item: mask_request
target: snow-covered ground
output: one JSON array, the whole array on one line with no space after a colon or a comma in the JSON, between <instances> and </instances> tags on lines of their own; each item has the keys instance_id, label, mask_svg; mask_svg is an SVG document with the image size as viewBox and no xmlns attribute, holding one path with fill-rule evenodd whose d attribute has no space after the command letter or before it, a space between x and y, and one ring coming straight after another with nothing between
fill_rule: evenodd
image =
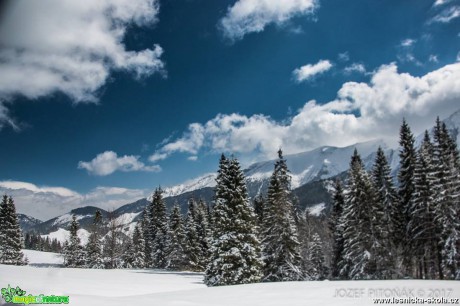
<instances>
[{"instance_id":1,"label":"snow-covered ground","mask_svg":"<svg viewBox=\"0 0 460 306\"><path fill-rule=\"evenodd\" d=\"M63 265L63 257L61 254L57 253L48 252L44 252L32 250L23 250L24 255L27 257L30 266L52 267L50 266L58 267Z\"/></svg>"},{"instance_id":2,"label":"snow-covered ground","mask_svg":"<svg viewBox=\"0 0 460 306\"><path fill-rule=\"evenodd\" d=\"M372 297L405 297L409 296L426 297L430 294L450 294L450 297L460 298L460 281L433 281L411 280L385 281L335 281L268 283L208 288L202 283L203 274L188 272L169 272L154 270L97 270L28 266L23 267L0 265L0 287L18 286L28 294L39 295L68 295L70 299L69 305L150 305L225 306L248 305L254 306L305 305L373 305ZM41 254L43 252L26 251L29 260L35 264L44 263L61 263L55 253Z\"/></svg>"}]
</instances>

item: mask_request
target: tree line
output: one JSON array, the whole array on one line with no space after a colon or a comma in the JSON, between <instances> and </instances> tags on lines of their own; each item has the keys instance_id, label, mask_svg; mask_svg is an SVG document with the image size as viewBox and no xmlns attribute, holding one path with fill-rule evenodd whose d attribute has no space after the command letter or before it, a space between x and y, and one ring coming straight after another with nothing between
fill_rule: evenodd
<instances>
[{"instance_id":1,"label":"tree line","mask_svg":"<svg viewBox=\"0 0 460 306\"><path fill-rule=\"evenodd\" d=\"M74 219L71 226L71 238L65 247L67 266L83 266L93 268L156 268L178 270L205 271L204 282L210 286L240 284L264 281L283 281L337 279L392 279L408 277L427 279L460 279L460 165L458 147L444 124L438 118L431 137L427 131L418 149L408 123L403 121L400 131L399 170L396 181L392 178L392 170L382 148L378 148L371 171L367 171L356 149L351 159L347 177L342 183L339 179L334 184L333 203L327 222L319 221L300 211L291 193L289 169L280 149L266 195L259 195L250 203L243 172L237 159L221 155L213 205L189 199L187 214L183 218L177 203L168 215L159 187L153 194L151 203L145 209L130 238L124 240L116 235L116 224L112 224L102 246L96 218L86 249L81 246L76 232L78 225Z\"/></svg>"},{"instance_id":2,"label":"tree line","mask_svg":"<svg viewBox=\"0 0 460 306\"><path fill-rule=\"evenodd\" d=\"M400 131L400 162L396 187L392 179L391 170L382 148L378 149L372 171L367 172L357 151L352 156L346 184L337 182L335 187L334 202L330 220L331 231L333 235L333 248L331 266L331 277L338 279L392 279L406 277L425 279L460 279L460 165L459 153L455 140L449 133L446 126L438 117L431 136L427 130L420 145L416 149L414 137L407 122L403 121Z\"/></svg>"}]
</instances>

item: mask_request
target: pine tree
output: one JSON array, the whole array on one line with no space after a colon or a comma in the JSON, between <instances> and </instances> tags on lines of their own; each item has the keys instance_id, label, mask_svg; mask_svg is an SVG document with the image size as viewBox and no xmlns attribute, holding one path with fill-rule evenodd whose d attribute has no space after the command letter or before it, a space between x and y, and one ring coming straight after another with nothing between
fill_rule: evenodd
<instances>
[{"instance_id":1,"label":"pine tree","mask_svg":"<svg viewBox=\"0 0 460 306\"><path fill-rule=\"evenodd\" d=\"M5 242L6 236L5 238L6 229L5 225L6 225L5 219L6 209L8 201L8 197L5 193L2 198L2 202L0 204L0 264L3 260L2 261L3 256L4 248L6 248L6 240Z\"/></svg>"},{"instance_id":2,"label":"pine tree","mask_svg":"<svg viewBox=\"0 0 460 306\"><path fill-rule=\"evenodd\" d=\"M372 173L372 178L377 195L376 202L374 206L374 213L377 209L378 213L373 220L377 242L374 249L375 253L377 268L377 279L388 279L392 278L397 265L396 257L397 255L396 245L399 245L399 241L400 237L396 236L396 229L401 227L404 221L401 212L397 210L399 207L399 200L392 180L390 167L384 153L383 149L379 146L377 151Z\"/></svg>"},{"instance_id":3,"label":"pine tree","mask_svg":"<svg viewBox=\"0 0 460 306\"><path fill-rule=\"evenodd\" d=\"M132 242L133 255L132 262L132 267L135 268L143 268L146 266L145 257L145 242L143 234L142 226L138 223L135 228L133 233Z\"/></svg>"},{"instance_id":4,"label":"pine tree","mask_svg":"<svg viewBox=\"0 0 460 306\"><path fill-rule=\"evenodd\" d=\"M322 247L322 242L320 236L315 232L312 236L312 240L309 244L308 273L310 279L315 280L322 280L326 278L327 274L327 268L325 264L324 253Z\"/></svg>"},{"instance_id":5,"label":"pine tree","mask_svg":"<svg viewBox=\"0 0 460 306\"><path fill-rule=\"evenodd\" d=\"M149 211L150 213L149 207L146 207L143 212L142 216L140 229L142 232L143 239L144 259L144 267L152 267L152 256L151 258L152 250L152 241L150 229L150 216Z\"/></svg>"},{"instance_id":6,"label":"pine tree","mask_svg":"<svg viewBox=\"0 0 460 306\"><path fill-rule=\"evenodd\" d=\"M208 225L207 207L206 203L201 200L196 207L194 219L200 248L199 257L199 265L205 269L207 265L210 254L210 240L211 238L209 224Z\"/></svg>"},{"instance_id":7,"label":"pine tree","mask_svg":"<svg viewBox=\"0 0 460 306\"><path fill-rule=\"evenodd\" d=\"M2 225L1 226L1 246L0 244L1 252L0 263L14 265L22 265L26 264L22 250L24 243L13 199L4 195L0 208L0 213Z\"/></svg>"},{"instance_id":8,"label":"pine tree","mask_svg":"<svg viewBox=\"0 0 460 306\"><path fill-rule=\"evenodd\" d=\"M196 202L191 198L188 203L188 208L187 215L185 221L185 251L187 258L187 269L194 271L202 271L205 269L200 264L202 261L201 255L201 250L199 238L197 232L197 228L195 220L194 215L196 215L195 210Z\"/></svg>"},{"instance_id":9,"label":"pine tree","mask_svg":"<svg viewBox=\"0 0 460 306\"><path fill-rule=\"evenodd\" d=\"M395 225L394 233L395 237L401 237L399 248L401 251L399 255L402 268L406 274L411 274L413 269L412 260L412 256L410 248L411 242L407 232L407 226L411 219L411 215L409 211L414 191L414 174L416 158L416 151L414 145L414 137L408 124L404 119L400 129L400 138L399 142L400 146L400 150L399 154L400 160L400 169L398 174L399 188L398 192L399 196L399 207L396 209L403 214L403 221L399 226Z\"/></svg>"},{"instance_id":10,"label":"pine tree","mask_svg":"<svg viewBox=\"0 0 460 306\"><path fill-rule=\"evenodd\" d=\"M341 275L340 271L341 269L340 264L343 260L344 245L343 236L343 227L342 220L343 210L345 203L343 186L339 179L335 183L334 187L333 204L330 216L329 222L329 226L332 236L332 247L331 270L331 275L333 279L341 279L347 276Z\"/></svg>"},{"instance_id":11,"label":"pine tree","mask_svg":"<svg viewBox=\"0 0 460 306\"><path fill-rule=\"evenodd\" d=\"M167 264L167 251L169 247L168 232L168 223L166 211L166 206L162 196L163 191L159 188L154 191L152 202L152 210L150 224L152 239L152 260L154 268L165 268Z\"/></svg>"},{"instance_id":12,"label":"pine tree","mask_svg":"<svg viewBox=\"0 0 460 306\"><path fill-rule=\"evenodd\" d=\"M213 238L210 260L205 273L205 283L210 286L241 284L258 282L261 277L261 268L262 264L260 246L256 233L256 218L252 207L249 202L244 176L238 161L234 158L228 160L222 155L219 166L219 170L215 198Z\"/></svg>"},{"instance_id":13,"label":"pine tree","mask_svg":"<svg viewBox=\"0 0 460 306\"><path fill-rule=\"evenodd\" d=\"M94 269L104 269L104 263L102 255L101 230L102 220L102 214L98 209L95 214L90 234L86 248L87 260L86 267Z\"/></svg>"},{"instance_id":14,"label":"pine tree","mask_svg":"<svg viewBox=\"0 0 460 306\"><path fill-rule=\"evenodd\" d=\"M187 259L185 240L186 242L186 236L181 214L180 209L177 203L173 206L169 219L169 239L170 241L167 260L167 268L174 270L181 270L186 268L188 263Z\"/></svg>"},{"instance_id":15,"label":"pine tree","mask_svg":"<svg viewBox=\"0 0 460 306\"><path fill-rule=\"evenodd\" d=\"M290 191L290 177L285 160L280 149L278 152L278 159L275 164L274 171L270 179L266 204L266 208L264 212L263 247L263 251L265 264L264 271L264 281L288 281L303 280L305 277L302 260L300 253L300 244L298 238L298 231L295 219L295 214Z\"/></svg>"},{"instance_id":16,"label":"pine tree","mask_svg":"<svg viewBox=\"0 0 460 306\"><path fill-rule=\"evenodd\" d=\"M343 227L344 251L341 274L348 274L348 278L353 279L372 279L379 269L376 254L379 253L379 239L376 230L374 221L382 217L379 209L376 209L377 196L373 185L371 179L365 170L361 158L356 149L351 159L345 204L343 212Z\"/></svg>"},{"instance_id":17,"label":"pine tree","mask_svg":"<svg viewBox=\"0 0 460 306\"><path fill-rule=\"evenodd\" d=\"M412 217L408 225L408 232L410 239L410 246L412 255L415 260L416 277L421 278L430 278L434 279L439 272L440 260L439 256L440 252L439 247L439 231L435 222L434 207L434 191L433 187L434 180L433 176L434 170L432 161L433 151L433 147L428 132L425 131L424 139L417 153L416 162L414 172L414 193L409 211Z\"/></svg>"},{"instance_id":18,"label":"pine tree","mask_svg":"<svg viewBox=\"0 0 460 306\"><path fill-rule=\"evenodd\" d=\"M64 262L67 267L80 267L84 266L85 262L85 256L81 242L80 238L78 237L78 233L79 225L75 215L73 215L71 223L69 227L70 236L68 240L64 255Z\"/></svg>"},{"instance_id":19,"label":"pine tree","mask_svg":"<svg viewBox=\"0 0 460 306\"><path fill-rule=\"evenodd\" d=\"M460 170L458 166L458 150L454 140L450 136L444 123L437 118L434 130L434 136L433 161L435 169L434 173L435 207L435 216L441 236L440 240L441 258L440 279L447 278L449 279L460 278L460 221L460 182Z\"/></svg>"},{"instance_id":20,"label":"pine tree","mask_svg":"<svg viewBox=\"0 0 460 306\"><path fill-rule=\"evenodd\" d=\"M263 217L265 202L265 200L262 194L258 194L254 199L253 203L254 207L254 210L257 217L257 223L259 227L261 227L263 222Z\"/></svg>"}]
</instances>

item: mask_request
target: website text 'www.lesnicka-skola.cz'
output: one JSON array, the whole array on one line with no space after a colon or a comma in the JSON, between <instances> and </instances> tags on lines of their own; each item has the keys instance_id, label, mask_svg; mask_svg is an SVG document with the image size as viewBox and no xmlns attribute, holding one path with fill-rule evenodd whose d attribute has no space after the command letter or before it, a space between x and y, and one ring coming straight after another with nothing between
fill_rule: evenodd
<instances>
[{"instance_id":1,"label":"website text 'www.lesnicka-skola.cz'","mask_svg":"<svg viewBox=\"0 0 460 306\"><path fill-rule=\"evenodd\" d=\"M460 298L447 298L441 297L437 298L433 297L429 298L419 298L415 297L405 298L399 298L393 297L391 298L374 298L373 300L374 304L405 304L428 305L456 305L460 304Z\"/></svg>"}]
</instances>

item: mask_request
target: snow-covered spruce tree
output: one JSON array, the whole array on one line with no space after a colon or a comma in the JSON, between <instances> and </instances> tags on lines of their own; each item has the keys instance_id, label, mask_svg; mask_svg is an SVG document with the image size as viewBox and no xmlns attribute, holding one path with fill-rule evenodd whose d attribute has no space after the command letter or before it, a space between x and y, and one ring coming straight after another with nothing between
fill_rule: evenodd
<instances>
[{"instance_id":1,"label":"snow-covered spruce tree","mask_svg":"<svg viewBox=\"0 0 460 306\"><path fill-rule=\"evenodd\" d=\"M135 227L132 238L132 247L133 251L132 252L133 256L132 261L132 267L135 268L144 268L145 266L145 242L143 234L142 226L138 223Z\"/></svg>"},{"instance_id":2,"label":"snow-covered spruce tree","mask_svg":"<svg viewBox=\"0 0 460 306\"><path fill-rule=\"evenodd\" d=\"M323 243L320 237L317 233L312 234L312 239L309 244L309 253L307 266L308 272L310 279L315 280L322 280L326 278L328 273L328 270L325 264L325 256L322 247Z\"/></svg>"},{"instance_id":3,"label":"snow-covered spruce tree","mask_svg":"<svg viewBox=\"0 0 460 306\"><path fill-rule=\"evenodd\" d=\"M174 270L181 270L186 268L188 263L185 245L186 237L180 209L176 202L170 214L169 219L169 241L170 241L167 259L167 264L166 268Z\"/></svg>"},{"instance_id":4,"label":"snow-covered spruce tree","mask_svg":"<svg viewBox=\"0 0 460 306\"><path fill-rule=\"evenodd\" d=\"M85 264L85 254L82 246L81 245L81 241L78 234L79 225L75 215L73 215L72 220L69 227L69 239L67 240L67 244L65 248L64 255L64 262L67 267L83 267Z\"/></svg>"},{"instance_id":5,"label":"snow-covered spruce tree","mask_svg":"<svg viewBox=\"0 0 460 306\"><path fill-rule=\"evenodd\" d=\"M137 223L134 229L132 237L128 237L123 244L123 248L124 250L122 254L122 267L130 269L135 268L145 268L145 243L142 232L140 223Z\"/></svg>"},{"instance_id":6,"label":"snow-covered spruce tree","mask_svg":"<svg viewBox=\"0 0 460 306\"><path fill-rule=\"evenodd\" d=\"M382 148L379 146L376 155L372 171L372 178L377 195L374 212L376 208L380 213L373 220L375 231L378 241L377 249L379 253L373 255L378 257L377 262L378 269L376 277L379 279L390 279L394 277L396 273L397 263L397 254L396 245L399 245L399 238L395 234L395 228L399 228L404 221L401 212L397 210L399 207L399 199L395 188L393 182L391 174L391 170L386 157Z\"/></svg>"},{"instance_id":7,"label":"snow-covered spruce tree","mask_svg":"<svg viewBox=\"0 0 460 306\"><path fill-rule=\"evenodd\" d=\"M300 244L298 238L298 231L294 215L295 214L291 197L290 184L291 179L289 173L281 148L278 152L278 159L275 163L274 170L269 183L266 206L264 213L263 240L262 240L264 260L264 281L290 281L303 280L305 276L302 259L300 253Z\"/></svg>"},{"instance_id":8,"label":"snow-covered spruce tree","mask_svg":"<svg viewBox=\"0 0 460 306\"><path fill-rule=\"evenodd\" d=\"M414 137L409 126L404 118L400 130L400 137L399 141L400 149L399 153L400 161L400 169L398 175L399 187L398 191L399 199L397 211L403 214L403 222L399 225L395 224L394 232L396 237L401 237L400 240L395 241L401 252L399 255L399 265L403 273L412 275L413 271L413 260L410 247L410 238L408 235L406 227L410 221L411 217L409 210L414 192L414 174L416 158L416 151L414 145Z\"/></svg>"},{"instance_id":9,"label":"snow-covered spruce tree","mask_svg":"<svg viewBox=\"0 0 460 306\"><path fill-rule=\"evenodd\" d=\"M150 213L149 206L144 209L140 223L141 225L140 229L142 232L142 234L144 242L143 246L144 250L144 267L152 267L152 256L151 258L152 250L152 242L150 228Z\"/></svg>"},{"instance_id":10,"label":"snow-covered spruce tree","mask_svg":"<svg viewBox=\"0 0 460 306\"><path fill-rule=\"evenodd\" d=\"M165 202L164 202L161 188L157 188L153 194L152 203L152 209L151 218L150 222L151 234L153 238L152 243L152 257L153 267L158 268L165 268L167 265L167 253L169 246L168 226L168 222Z\"/></svg>"},{"instance_id":11,"label":"snow-covered spruce tree","mask_svg":"<svg viewBox=\"0 0 460 306\"><path fill-rule=\"evenodd\" d=\"M378 261L381 247L377 220L382 217L382 212L378 204L376 192L369 174L365 171L364 166L356 149L351 159L345 204L343 212L343 228L344 250L343 263L341 263L341 273L348 273L348 278L353 279L371 279L377 277L379 271L385 268L380 266Z\"/></svg>"},{"instance_id":12,"label":"snow-covered spruce tree","mask_svg":"<svg viewBox=\"0 0 460 306\"><path fill-rule=\"evenodd\" d=\"M440 259L439 240L440 236L438 227L435 221L434 209L433 168L432 158L433 152L433 147L428 133L426 130L424 139L417 153L416 162L414 172L414 194L411 201L409 212L412 217L407 227L407 231L410 238L411 253L414 258L415 264L416 277L425 279L428 278L435 279L440 271Z\"/></svg>"},{"instance_id":13,"label":"snow-covered spruce tree","mask_svg":"<svg viewBox=\"0 0 460 306\"><path fill-rule=\"evenodd\" d=\"M254 209L257 219L257 223L259 227L261 227L263 222L263 216L264 212L265 200L262 194L259 193L254 199L253 202Z\"/></svg>"},{"instance_id":14,"label":"snow-covered spruce tree","mask_svg":"<svg viewBox=\"0 0 460 306\"><path fill-rule=\"evenodd\" d=\"M215 196L216 204L214 208L214 217L213 240L211 251L210 261L205 272L205 283L209 286L244 284L258 282L262 276L261 269L263 263L261 257L260 244L257 238L256 227L256 217L252 207L249 202L244 176L238 161L234 158L228 160L222 155L220 162Z\"/></svg>"},{"instance_id":15,"label":"snow-covered spruce tree","mask_svg":"<svg viewBox=\"0 0 460 306\"><path fill-rule=\"evenodd\" d=\"M102 220L102 214L98 209L95 214L90 234L86 248L86 267L94 269L104 269L104 263L102 255L101 230Z\"/></svg>"},{"instance_id":16,"label":"snow-covered spruce tree","mask_svg":"<svg viewBox=\"0 0 460 306\"><path fill-rule=\"evenodd\" d=\"M193 199L189 199L187 215L185 221L185 251L187 258L187 269L194 271L203 271L205 267L201 266L203 258L201 256L201 248L199 239L195 220L196 210L196 203Z\"/></svg>"},{"instance_id":17,"label":"snow-covered spruce tree","mask_svg":"<svg viewBox=\"0 0 460 306\"><path fill-rule=\"evenodd\" d=\"M5 225L4 216L6 212L6 208L8 201L8 197L5 193L2 198L2 202L0 204L0 262L1 264L2 260L3 249L6 248L5 237L5 230L6 232Z\"/></svg>"},{"instance_id":18,"label":"snow-covered spruce tree","mask_svg":"<svg viewBox=\"0 0 460 306\"><path fill-rule=\"evenodd\" d=\"M329 218L329 226L332 237L332 247L331 266L330 270L332 279L342 279L347 277L347 275L341 275L341 269L340 264L343 260L344 243L343 238L343 226L342 222L343 218L343 210L345 203L344 192L342 184L340 180L337 180L334 185L333 205L331 211Z\"/></svg>"},{"instance_id":19,"label":"snow-covered spruce tree","mask_svg":"<svg viewBox=\"0 0 460 306\"><path fill-rule=\"evenodd\" d=\"M445 278L449 279L460 278L460 193L460 170L458 167L458 150L454 140L450 136L444 123L443 124L437 117L434 133L433 161L435 169L434 177L435 203L435 218L439 227L441 235L440 243L441 245L441 258L442 256L440 278Z\"/></svg>"},{"instance_id":20,"label":"snow-covered spruce tree","mask_svg":"<svg viewBox=\"0 0 460 306\"><path fill-rule=\"evenodd\" d=\"M0 245L1 251L0 263L14 265L25 265L26 263L22 250L24 242L17 215L13 199L5 195L1 204L0 209L1 222L2 222L1 228L2 230L0 234L2 236L1 240L2 244Z\"/></svg>"},{"instance_id":21,"label":"snow-covered spruce tree","mask_svg":"<svg viewBox=\"0 0 460 306\"><path fill-rule=\"evenodd\" d=\"M196 206L194 220L195 220L196 230L200 247L199 260L199 265L204 268L207 266L210 254L210 247L211 231L208 224L207 207L206 203L201 199Z\"/></svg>"}]
</instances>

